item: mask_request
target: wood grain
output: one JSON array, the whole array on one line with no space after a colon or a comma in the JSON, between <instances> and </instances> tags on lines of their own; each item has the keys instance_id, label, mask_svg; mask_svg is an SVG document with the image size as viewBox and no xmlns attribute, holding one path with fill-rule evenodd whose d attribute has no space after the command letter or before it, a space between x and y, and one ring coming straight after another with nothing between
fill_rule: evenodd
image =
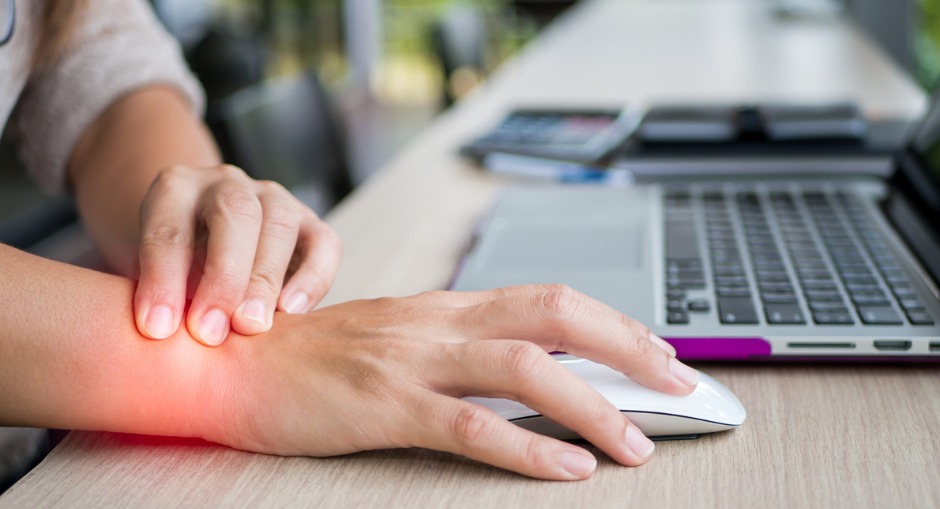
<instances>
[{"instance_id":1,"label":"wood grain","mask_svg":"<svg viewBox=\"0 0 940 509\"><path fill-rule=\"evenodd\" d=\"M940 507L940 442L935 435L940 416L940 374L935 367L911 365L751 365L711 364L699 366L737 392L750 415L741 429L690 441L659 443L653 461L640 468L623 468L602 456L597 474L588 481L573 483L539 482L451 455L423 450L375 451L334 458L283 458L246 453L196 441L74 431L40 466L0 498L1 507L270 507L757 507ZM924 95L848 22L785 22L771 16L766 2L677 0L662 2L609 0L586 3L561 20L499 73L479 92L443 116L383 170L327 217L346 244L343 267L326 303L386 295L401 295L446 287L475 224L505 180L485 175L453 155L460 142L487 128L514 104L642 105L661 100L796 100L857 99L870 115L910 118L924 109Z\"/></svg>"},{"instance_id":2,"label":"wood grain","mask_svg":"<svg viewBox=\"0 0 940 509\"><path fill-rule=\"evenodd\" d=\"M652 462L638 469L619 466L602 455L598 471L592 479L572 484L536 481L444 453L423 450L377 451L327 459L274 457L241 452L196 441L101 433L72 433L40 467L0 499L4 507L176 507L229 506L252 507L522 507L850 507L854 508L933 507L940 505L940 443L935 436L936 423L940 421L940 381L935 368L911 366L700 365L729 386L749 410L748 422L738 430L690 441L660 442Z\"/></svg>"}]
</instances>

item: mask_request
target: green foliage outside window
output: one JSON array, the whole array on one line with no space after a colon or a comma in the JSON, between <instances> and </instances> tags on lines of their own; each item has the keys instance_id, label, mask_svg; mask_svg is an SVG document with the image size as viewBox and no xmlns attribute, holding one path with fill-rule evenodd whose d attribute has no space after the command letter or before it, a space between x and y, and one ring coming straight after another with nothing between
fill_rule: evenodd
<instances>
[{"instance_id":1,"label":"green foliage outside window","mask_svg":"<svg viewBox=\"0 0 940 509\"><path fill-rule=\"evenodd\" d=\"M932 89L940 77L940 0L918 0L920 11L920 26L915 35L915 51L917 79L927 89Z\"/></svg>"}]
</instances>

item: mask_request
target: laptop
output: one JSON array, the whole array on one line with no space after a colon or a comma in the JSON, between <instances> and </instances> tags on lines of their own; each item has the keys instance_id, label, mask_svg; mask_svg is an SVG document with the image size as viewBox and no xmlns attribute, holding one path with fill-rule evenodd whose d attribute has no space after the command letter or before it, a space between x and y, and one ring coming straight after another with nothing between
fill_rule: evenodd
<instances>
[{"instance_id":1,"label":"laptop","mask_svg":"<svg viewBox=\"0 0 940 509\"><path fill-rule=\"evenodd\" d=\"M484 222L452 285L454 290L478 290L518 284L564 283L642 322L676 347L678 358L690 360L799 360L940 361L940 116L940 97L938 93L929 112L894 159L895 172L886 180L864 175L794 180L779 177L687 180L623 187L552 185L507 188Z\"/></svg>"}]
</instances>

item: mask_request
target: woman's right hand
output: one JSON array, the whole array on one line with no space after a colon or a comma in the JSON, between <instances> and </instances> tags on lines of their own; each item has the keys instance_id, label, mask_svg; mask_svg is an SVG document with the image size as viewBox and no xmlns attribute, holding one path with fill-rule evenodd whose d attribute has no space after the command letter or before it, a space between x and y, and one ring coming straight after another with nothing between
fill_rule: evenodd
<instances>
[{"instance_id":1,"label":"woman's right hand","mask_svg":"<svg viewBox=\"0 0 940 509\"><path fill-rule=\"evenodd\" d=\"M524 286L475 293L431 292L411 297L348 302L302 315L279 314L270 333L249 337L231 336L224 346L212 351L201 401L206 402L195 423L201 437L240 449L282 455L330 456L371 449L421 447L452 452L536 478L571 481L590 477L596 466L595 458L581 447L523 430L484 407L459 399L466 396L503 397L517 400L580 434L622 465L645 464L653 450L653 444L611 404L546 353L559 350L607 364L642 384L670 394L685 395L693 391L699 374L674 358L674 349L639 323L564 286Z\"/></svg>"}]
</instances>

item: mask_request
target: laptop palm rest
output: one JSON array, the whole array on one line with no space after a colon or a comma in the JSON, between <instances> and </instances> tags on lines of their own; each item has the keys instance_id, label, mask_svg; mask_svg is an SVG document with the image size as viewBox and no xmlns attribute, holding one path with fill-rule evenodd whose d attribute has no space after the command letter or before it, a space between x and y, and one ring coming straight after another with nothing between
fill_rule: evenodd
<instances>
[{"instance_id":1,"label":"laptop palm rest","mask_svg":"<svg viewBox=\"0 0 940 509\"><path fill-rule=\"evenodd\" d=\"M563 283L641 319L653 319L654 266L651 245L650 198L644 193L634 193L624 189L596 190L582 193L576 188L555 191L543 188L536 190L516 189L497 204L473 251L468 257L454 286L458 290L478 290L510 285Z\"/></svg>"},{"instance_id":2,"label":"laptop palm rest","mask_svg":"<svg viewBox=\"0 0 940 509\"><path fill-rule=\"evenodd\" d=\"M481 253L483 263L489 265L492 271L548 271L557 276L563 272L604 272L612 270L643 270L644 266L642 253L639 248L643 243L644 235L640 224L560 224L548 221L515 223L507 221L499 221L491 225L493 238L488 250Z\"/></svg>"}]
</instances>

